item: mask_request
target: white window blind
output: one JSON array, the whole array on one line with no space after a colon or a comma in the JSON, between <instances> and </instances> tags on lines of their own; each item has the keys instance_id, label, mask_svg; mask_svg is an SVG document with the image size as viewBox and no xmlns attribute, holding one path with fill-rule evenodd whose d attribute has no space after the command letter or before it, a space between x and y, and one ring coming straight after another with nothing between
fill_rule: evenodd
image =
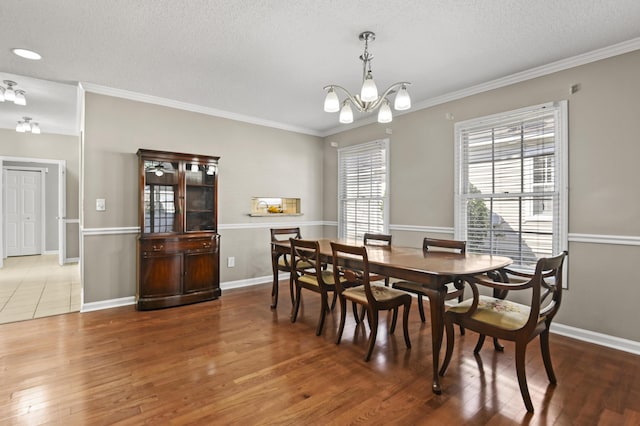
<instances>
[{"instance_id":1,"label":"white window blind","mask_svg":"<svg viewBox=\"0 0 640 426\"><path fill-rule=\"evenodd\" d=\"M456 124L456 161L455 232L456 238L467 240L467 251L508 256L514 260L514 266L524 269L532 268L539 258L554 255L565 249L567 240L567 193L566 189L567 155L567 120L566 101L555 104L546 104Z\"/></svg>"},{"instance_id":2,"label":"white window blind","mask_svg":"<svg viewBox=\"0 0 640 426\"><path fill-rule=\"evenodd\" d=\"M387 190L389 177L388 164L388 140L385 139L344 148L338 150L338 204L339 238L361 241L365 232L382 233L388 233L388 194Z\"/></svg>"}]
</instances>

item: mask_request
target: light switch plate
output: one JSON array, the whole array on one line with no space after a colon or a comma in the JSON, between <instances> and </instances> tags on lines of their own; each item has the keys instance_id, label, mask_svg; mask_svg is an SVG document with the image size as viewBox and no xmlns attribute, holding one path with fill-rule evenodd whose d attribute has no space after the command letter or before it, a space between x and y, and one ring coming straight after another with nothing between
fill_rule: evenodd
<instances>
[{"instance_id":1,"label":"light switch plate","mask_svg":"<svg viewBox=\"0 0 640 426\"><path fill-rule=\"evenodd\" d=\"M96 211L106 211L106 200L104 199L96 199Z\"/></svg>"}]
</instances>

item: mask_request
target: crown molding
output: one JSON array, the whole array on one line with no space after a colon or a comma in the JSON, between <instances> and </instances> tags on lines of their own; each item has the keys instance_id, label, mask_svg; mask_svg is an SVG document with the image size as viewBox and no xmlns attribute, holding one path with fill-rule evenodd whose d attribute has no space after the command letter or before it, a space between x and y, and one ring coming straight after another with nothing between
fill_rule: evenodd
<instances>
[{"instance_id":1,"label":"crown molding","mask_svg":"<svg viewBox=\"0 0 640 426\"><path fill-rule=\"evenodd\" d=\"M284 123L277 122L221 110L169 99L126 90L113 88L92 83L86 82L81 82L80 87L86 92L115 97L145 103L173 108L236 121L272 128L315 136L322 137L321 133L317 131Z\"/></svg>"},{"instance_id":2,"label":"crown molding","mask_svg":"<svg viewBox=\"0 0 640 426\"><path fill-rule=\"evenodd\" d=\"M418 103L409 110L395 113L395 116L399 116L485 92L554 73L634 51L640 49L640 37L582 54L567 58L504 77L439 96L434 97ZM349 125L336 127L322 132L321 136L325 137L377 122L371 116Z\"/></svg>"}]
</instances>

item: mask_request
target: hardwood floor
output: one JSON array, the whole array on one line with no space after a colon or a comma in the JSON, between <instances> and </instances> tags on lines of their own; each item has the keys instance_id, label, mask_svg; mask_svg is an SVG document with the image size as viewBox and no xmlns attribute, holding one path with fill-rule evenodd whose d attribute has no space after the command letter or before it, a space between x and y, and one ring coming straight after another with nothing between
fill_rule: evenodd
<instances>
[{"instance_id":1,"label":"hardwood floor","mask_svg":"<svg viewBox=\"0 0 640 426\"><path fill-rule=\"evenodd\" d=\"M430 325L421 323L414 302L410 317L411 350L405 347L401 331L390 337L384 330L388 322L382 319L371 362L363 362L367 339L362 327L355 328L350 310L341 345L333 343L340 311L329 314L322 337L314 336L320 299L306 294L296 324L289 323L288 287L281 283L282 300L277 311L270 310L270 284L224 291L220 300L156 311L136 312L133 306L79 314L75 313L0 325L0 424L243 424L408 424L479 425L483 424L640 425L640 357L552 334L551 347L558 385L549 386L536 341L528 346L527 373L535 414L528 414L521 399L515 373L513 345L505 341L505 353L496 353L488 343L477 360L471 353L478 335L456 336L456 348L452 363L442 381L443 393L438 396L431 392L431 346Z\"/></svg>"}]
</instances>

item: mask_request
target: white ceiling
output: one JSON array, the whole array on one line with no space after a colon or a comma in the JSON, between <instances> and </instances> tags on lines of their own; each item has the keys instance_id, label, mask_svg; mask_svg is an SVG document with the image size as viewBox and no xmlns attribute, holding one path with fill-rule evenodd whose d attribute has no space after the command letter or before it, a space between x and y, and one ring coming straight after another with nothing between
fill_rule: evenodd
<instances>
[{"instance_id":1,"label":"white ceiling","mask_svg":"<svg viewBox=\"0 0 640 426\"><path fill-rule=\"evenodd\" d=\"M629 50L640 48L640 0L474 0L371 0L365 1L329 0L66 0L62 1L6 0L0 1L0 78L16 80L27 93L27 108L0 102L0 127L11 129L24 114L40 122L44 132L77 133L76 86L79 81L96 91L116 89L128 95L139 94L187 104L193 109L318 135L329 134L338 128L337 115L323 112L324 85L338 84L354 92L360 87L362 45L357 34L368 29L378 34L369 49L374 56L373 73L380 90L399 80L411 81L410 91L415 109L438 97L621 43ZM41 61L29 61L11 54L11 47L30 48L44 56ZM356 119L375 120L371 117L356 113Z\"/></svg>"}]
</instances>

